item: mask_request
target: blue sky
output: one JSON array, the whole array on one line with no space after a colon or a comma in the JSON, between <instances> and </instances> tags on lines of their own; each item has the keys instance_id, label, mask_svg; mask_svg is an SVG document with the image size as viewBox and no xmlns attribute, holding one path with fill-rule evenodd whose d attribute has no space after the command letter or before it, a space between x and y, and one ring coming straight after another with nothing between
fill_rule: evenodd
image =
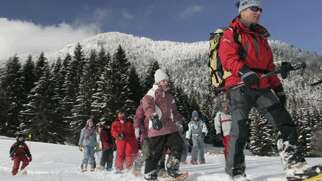
<instances>
[{"instance_id":1,"label":"blue sky","mask_svg":"<svg viewBox=\"0 0 322 181\"><path fill-rule=\"evenodd\" d=\"M218 27L228 25L231 19L237 15L237 8L234 6L235 0L1 0L0 13L0 17L5 19L5 24L0 24L2 29L7 22L9 24L18 21L21 23L27 22L43 31L48 27L55 27L59 31L66 26L69 32L77 31L79 32L78 28L83 29L81 35L68 41L77 41L77 38L82 38L93 35L98 32L104 32L115 31L133 34L139 36L143 36L157 40L168 40L190 42L207 40L209 32ZM264 11L262 16L261 23L271 32L271 39L281 40L295 46L303 49L317 52L322 55L322 0L262 0L263 7ZM44 35L52 36L49 34L44 33ZM2 48L0 44L0 55ZM11 32L10 29L5 32ZM4 32L0 30L0 34Z\"/></svg>"}]
</instances>

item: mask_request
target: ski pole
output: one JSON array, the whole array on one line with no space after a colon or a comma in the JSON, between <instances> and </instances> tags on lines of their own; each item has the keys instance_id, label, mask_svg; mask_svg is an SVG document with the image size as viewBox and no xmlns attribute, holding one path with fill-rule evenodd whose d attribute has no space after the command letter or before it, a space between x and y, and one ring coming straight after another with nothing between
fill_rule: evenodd
<instances>
[{"instance_id":1,"label":"ski pole","mask_svg":"<svg viewBox=\"0 0 322 181\"><path fill-rule=\"evenodd\" d=\"M316 82L310 84L310 86L314 86L318 85L322 83L322 80L320 80Z\"/></svg>"},{"instance_id":2,"label":"ski pole","mask_svg":"<svg viewBox=\"0 0 322 181\"><path fill-rule=\"evenodd\" d=\"M268 77L279 74L285 71L288 72L294 71L296 70L300 70L300 69L302 70L301 74L305 73L304 72L305 67L306 69L306 63L304 62L301 63L292 65L285 70L281 70L283 69L280 67L275 70L271 72L265 73L267 74L263 74L259 77L262 78ZM218 95L222 93L223 91L224 93L224 86L223 88L217 89L215 94ZM240 82L240 83L233 87L232 88L240 87L245 85L245 83L244 82Z\"/></svg>"}]
</instances>

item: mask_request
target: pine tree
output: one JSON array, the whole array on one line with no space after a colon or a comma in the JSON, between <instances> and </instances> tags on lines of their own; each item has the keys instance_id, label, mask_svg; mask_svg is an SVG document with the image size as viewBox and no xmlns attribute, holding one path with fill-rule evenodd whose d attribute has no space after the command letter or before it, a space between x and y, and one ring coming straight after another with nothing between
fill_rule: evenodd
<instances>
[{"instance_id":1,"label":"pine tree","mask_svg":"<svg viewBox=\"0 0 322 181\"><path fill-rule=\"evenodd\" d=\"M56 142L61 142L58 135L55 129L55 116L54 112L53 95L54 88L50 80L51 76L48 64L46 60L42 65L42 70L38 72L41 76L35 84L35 87L31 91L28 97L29 103L24 106L24 110L20 113L26 118L23 120L29 120L22 126L28 128L22 131L26 133L31 133L32 139L36 141L49 142L58 143Z\"/></svg>"},{"instance_id":2,"label":"pine tree","mask_svg":"<svg viewBox=\"0 0 322 181\"><path fill-rule=\"evenodd\" d=\"M97 81L97 85L98 87L96 91L93 95L93 101L91 105L91 113L100 121L106 121L110 126L112 122L115 116L114 117L115 109L114 111L114 106L116 99L115 94L113 91L113 78L111 66L111 59L109 54L107 54L106 57L106 61L104 66L104 70L101 75L99 80Z\"/></svg>"},{"instance_id":3,"label":"pine tree","mask_svg":"<svg viewBox=\"0 0 322 181\"><path fill-rule=\"evenodd\" d=\"M157 61L153 61L148 67L145 78L144 77L143 84L143 94L146 94L149 89L151 89L154 83L154 75L156 70L160 68L160 67Z\"/></svg>"},{"instance_id":4,"label":"pine tree","mask_svg":"<svg viewBox=\"0 0 322 181\"><path fill-rule=\"evenodd\" d=\"M27 95L29 94L31 90L34 86L36 79L35 68L35 64L32 59L32 56L29 56L27 60L23 66L22 71L23 82L24 96L24 103L26 103L27 99Z\"/></svg>"},{"instance_id":5,"label":"pine tree","mask_svg":"<svg viewBox=\"0 0 322 181\"><path fill-rule=\"evenodd\" d=\"M23 94L24 90L23 89L23 82L21 66L18 57L14 56L15 57L10 58L6 65L4 74L3 75L1 83L1 90L3 91L0 95L5 96L2 100L4 104L3 106L7 105L6 106L3 111L2 109L3 114L7 113L7 116L3 115L6 119L1 120L2 124L6 127L4 130L3 134L9 136L14 136L14 135L18 129L19 123L19 113L22 109L24 95Z\"/></svg>"},{"instance_id":6,"label":"pine tree","mask_svg":"<svg viewBox=\"0 0 322 181\"><path fill-rule=\"evenodd\" d=\"M143 95L142 87L140 83L141 82L134 66L131 66L130 70L129 81L129 87L130 91L132 94L133 95L131 99L134 101L134 106L137 107L138 107L139 104L141 99L142 99Z\"/></svg>"},{"instance_id":7,"label":"pine tree","mask_svg":"<svg viewBox=\"0 0 322 181\"><path fill-rule=\"evenodd\" d=\"M298 137L298 141L306 156L308 156L311 154L312 142L311 144L312 136L312 130L313 126L312 125L312 121L310 113L307 110L303 109L299 109L297 113L297 119Z\"/></svg>"},{"instance_id":8,"label":"pine tree","mask_svg":"<svg viewBox=\"0 0 322 181\"><path fill-rule=\"evenodd\" d=\"M96 83L99 78L99 75L97 75L98 69L98 67L100 67L97 62L97 54L95 50L92 50L91 52L88 60L84 66L83 71L83 75L82 75L79 87L79 91L74 105L72 111L73 116L73 120L71 124L71 130L74 134L73 133L74 139L72 140L77 141L78 135L77 133L79 133L86 120L91 116L91 109L92 97L95 92L97 88Z\"/></svg>"},{"instance_id":9,"label":"pine tree","mask_svg":"<svg viewBox=\"0 0 322 181\"><path fill-rule=\"evenodd\" d=\"M249 115L250 121L250 137L249 148L252 153L256 155L265 156L270 156L275 154L276 152L276 143L277 137L276 137L272 135L277 135L271 124L262 116L254 109L253 108Z\"/></svg>"},{"instance_id":10,"label":"pine tree","mask_svg":"<svg viewBox=\"0 0 322 181\"><path fill-rule=\"evenodd\" d=\"M79 127L77 120L78 116L75 117L73 114L73 110L78 96L80 91L81 79L83 75L83 68L85 64L85 57L82 46L78 43L76 47L75 46L74 54L72 58L73 59L69 60L71 58L68 54L65 59L65 60L69 62L70 60L70 63L65 71L65 79L63 87L65 98L64 96L63 103L63 109L65 110L64 117L64 122L69 122L71 130L70 129L71 136L69 141L75 143L76 139L76 136L78 136L78 132L77 133L74 131L80 131L77 129L75 130L75 128Z\"/></svg>"},{"instance_id":11,"label":"pine tree","mask_svg":"<svg viewBox=\"0 0 322 181\"><path fill-rule=\"evenodd\" d=\"M56 133L57 131L57 136L56 141L62 143L65 141L65 137L68 136L68 123L63 119L64 111L62 104L63 106L64 90L63 92L64 77L63 72L64 74L63 66L60 58L58 58L53 67L52 74L51 79L50 77L51 86L53 87L52 100L52 105L54 117L53 118L54 120L53 125L55 128Z\"/></svg>"},{"instance_id":12,"label":"pine tree","mask_svg":"<svg viewBox=\"0 0 322 181\"><path fill-rule=\"evenodd\" d=\"M74 68L76 72L75 82L76 80L75 84L79 86L75 88L77 93L79 91L80 81L81 83L81 78L83 75L83 69L86 63L85 60L85 55L82 47L79 42L76 47L75 47L73 59L72 63Z\"/></svg>"},{"instance_id":13,"label":"pine tree","mask_svg":"<svg viewBox=\"0 0 322 181\"><path fill-rule=\"evenodd\" d=\"M0 88L0 121L1 119L0 124L0 131L2 134L6 134L5 133L8 129L4 120L8 120L8 113L10 105L8 98L7 98L5 90L2 89L2 87L1 85ZM1 84L1 80L0 82L0 86ZM3 78L1 77L0 77L1 79Z\"/></svg>"},{"instance_id":14,"label":"pine tree","mask_svg":"<svg viewBox=\"0 0 322 181\"><path fill-rule=\"evenodd\" d=\"M111 65L113 77L112 79L113 83L113 90L115 94L116 99L115 104L112 109L114 112L118 109L120 109L125 110L125 111L129 116L133 116L136 108L132 99L133 95L129 87L129 82L130 64L127 58L126 57L125 51L123 50L121 46L119 46L116 52L113 56Z\"/></svg>"},{"instance_id":15,"label":"pine tree","mask_svg":"<svg viewBox=\"0 0 322 181\"><path fill-rule=\"evenodd\" d=\"M46 66L47 62L46 58L43 52L42 52L38 58L37 63L36 61L35 74L35 81L38 81L42 75L43 73L43 67Z\"/></svg>"},{"instance_id":16,"label":"pine tree","mask_svg":"<svg viewBox=\"0 0 322 181\"><path fill-rule=\"evenodd\" d=\"M78 63L72 59L70 55L66 55L66 56L63 62L62 75L66 75L64 77L64 82L62 87L63 93L62 110L64 110L63 114L62 114L64 121L64 122L69 123L69 127L71 127L72 119L72 110L74 103L76 100L77 93L78 87L79 86L77 82L76 75L77 77L77 69ZM67 142L73 142L73 140L68 138ZM73 135L71 131L68 132L72 135Z\"/></svg>"}]
</instances>

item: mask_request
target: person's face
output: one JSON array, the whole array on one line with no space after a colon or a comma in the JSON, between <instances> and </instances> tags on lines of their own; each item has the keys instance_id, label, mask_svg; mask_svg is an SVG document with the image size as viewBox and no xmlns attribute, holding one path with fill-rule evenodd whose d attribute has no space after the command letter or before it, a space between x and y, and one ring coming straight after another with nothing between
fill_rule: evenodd
<instances>
[{"instance_id":1,"label":"person's face","mask_svg":"<svg viewBox=\"0 0 322 181\"><path fill-rule=\"evenodd\" d=\"M118 114L118 118L123 120L125 116L125 114L121 112L119 113Z\"/></svg>"},{"instance_id":2,"label":"person's face","mask_svg":"<svg viewBox=\"0 0 322 181\"><path fill-rule=\"evenodd\" d=\"M88 125L90 128L93 127L93 123L94 122L90 121L89 120Z\"/></svg>"},{"instance_id":3,"label":"person's face","mask_svg":"<svg viewBox=\"0 0 322 181\"><path fill-rule=\"evenodd\" d=\"M243 19L253 24L257 24L259 22L261 14L262 14L262 10L261 8L256 6L252 6L252 7L247 8L244 10L242 10L240 14L241 14L242 19Z\"/></svg>"},{"instance_id":4,"label":"person's face","mask_svg":"<svg viewBox=\"0 0 322 181\"><path fill-rule=\"evenodd\" d=\"M159 86L165 91L169 90L169 81L167 80L162 80L159 82Z\"/></svg>"},{"instance_id":5,"label":"person's face","mask_svg":"<svg viewBox=\"0 0 322 181\"><path fill-rule=\"evenodd\" d=\"M224 107L224 112L227 113L229 112L229 107L227 106Z\"/></svg>"},{"instance_id":6,"label":"person's face","mask_svg":"<svg viewBox=\"0 0 322 181\"><path fill-rule=\"evenodd\" d=\"M19 137L18 140L19 141L21 142L25 139L23 137Z\"/></svg>"}]
</instances>

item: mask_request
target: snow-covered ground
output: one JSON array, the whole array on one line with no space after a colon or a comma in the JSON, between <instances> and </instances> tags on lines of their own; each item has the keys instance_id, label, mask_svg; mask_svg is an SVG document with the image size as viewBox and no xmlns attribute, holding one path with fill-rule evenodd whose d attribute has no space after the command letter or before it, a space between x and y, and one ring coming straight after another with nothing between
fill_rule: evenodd
<instances>
[{"instance_id":1,"label":"snow-covered ground","mask_svg":"<svg viewBox=\"0 0 322 181\"><path fill-rule=\"evenodd\" d=\"M95 172L81 173L79 169L82 157L82 153L78 149L78 147L72 146L59 145L33 142L27 142L33 156L33 160L28 169L28 174L26 175L11 176L11 169L12 163L9 157L9 149L15 140L10 138L0 137L0 181L104 181L140 181L144 179L141 177L136 177L129 173L117 175L112 172L98 171ZM191 165L189 164L181 166L182 170L187 170L190 174L188 181L228 181L229 179L224 172L224 158L222 154L213 154L207 153L206 158L206 164L200 165ZM275 177L270 181L280 181L283 174L281 165L278 157L270 157L246 156L247 174L250 179L254 181L262 181L269 177ZM308 158L309 165L322 164L322 159L321 158ZM213 148L211 148L213 153Z\"/></svg>"}]
</instances>

